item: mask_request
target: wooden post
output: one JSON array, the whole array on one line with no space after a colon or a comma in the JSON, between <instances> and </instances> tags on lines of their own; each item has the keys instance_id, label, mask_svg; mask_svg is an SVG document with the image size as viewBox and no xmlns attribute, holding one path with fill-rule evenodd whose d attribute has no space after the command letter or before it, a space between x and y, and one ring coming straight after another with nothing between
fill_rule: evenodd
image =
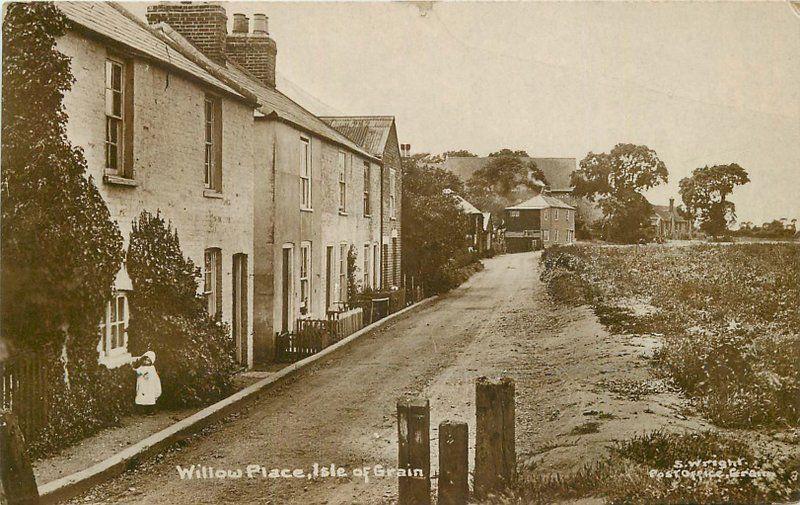
<instances>
[{"instance_id":1,"label":"wooden post","mask_svg":"<svg viewBox=\"0 0 800 505\"><path fill-rule=\"evenodd\" d=\"M398 505L425 505L430 504L430 443L429 424L430 416L428 399L416 398L411 399L401 398L397 403L398 437L398 469L406 470L409 476L403 477L398 477ZM422 470L423 476L413 476L414 470Z\"/></svg>"},{"instance_id":2,"label":"wooden post","mask_svg":"<svg viewBox=\"0 0 800 505\"><path fill-rule=\"evenodd\" d=\"M34 505L39 503L39 494L32 468L25 448L23 436L13 413L0 410L0 493L1 503L11 505Z\"/></svg>"},{"instance_id":3,"label":"wooden post","mask_svg":"<svg viewBox=\"0 0 800 505\"><path fill-rule=\"evenodd\" d=\"M513 482L516 472L515 431L515 407L514 403L515 385L513 380L507 377L496 379L481 377L476 380L476 450L474 476L474 489L476 497L484 498L491 493L501 491Z\"/></svg>"},{"instance_id":4,"label":"wooden post","mask_svg":"<svg viewBox=\"0 0 800 505\"><path fill-rule=\"evenodd\" d=\"M438 505L466 505L469 493L468 482L468 424L463 422L443 421L439 426L439 456Z\"/></svg>"}]
</instances>

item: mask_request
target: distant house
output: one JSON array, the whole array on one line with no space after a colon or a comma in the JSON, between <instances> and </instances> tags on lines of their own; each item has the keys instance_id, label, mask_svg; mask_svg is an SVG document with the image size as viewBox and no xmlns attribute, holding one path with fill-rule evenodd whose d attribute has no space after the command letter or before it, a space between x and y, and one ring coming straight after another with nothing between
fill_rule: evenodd
<instances>
[{"instance_id":1,"label":"distant house","mask_svg":"<svg viewBox=\"0 0 800 505\"><path fill-rule=\"evenodd\" d=\"M574 242L575 220L575 208L559 199L548 195L538 195L528 200L505 209L505 244L508 252L519 252L533 250L559 244L570 244Z\"/></svg>"},{"instance_id":2,"label":"distant house","mask_svg":"<svg viewBox=\"0 0 800 505\"><path fill-rule=\"evenodd\" d=\"M653 205L653 214L650 219L651 226L653 227L656 237L663 239L689 239L691 230L689 221L680 215L674 205L674 198L670 198L669 205Z\"/></svg>"},{"instance_id":3,"label":"distant house","mask_svg":"<svg viewBox=\"0 0 800 505\"><path fill-rule=\"evenodd\" d=\"M444 193L453 196L456 200L463 213L467 215L469 219L469 229L467 237L471 250L482 255L492 248L494 237L492 215L488 212L483 212L465 199L448 189Z\"/></svg>"},{"instance_id":4,"label":"distant house","mask_svg":"<svg viewBox=\"0 0 800 505\"><path fill-rule=\"evenodd\" d=\"M591 224L601 218L602 214L598 207L585 199L574 195L571 180L572 173L577 170L578 166L577 158L571 157L519 157L522 162L534 162L543 173L548 183L542 192L549 196L558 198L575 209L587 224ZM487 165L494 158L490 157L448 157L441 164L442 168L455 174L466 183L474 173ZM536 191L532 191L530 196L535 196Z\"/></svg>"}]
</instances>

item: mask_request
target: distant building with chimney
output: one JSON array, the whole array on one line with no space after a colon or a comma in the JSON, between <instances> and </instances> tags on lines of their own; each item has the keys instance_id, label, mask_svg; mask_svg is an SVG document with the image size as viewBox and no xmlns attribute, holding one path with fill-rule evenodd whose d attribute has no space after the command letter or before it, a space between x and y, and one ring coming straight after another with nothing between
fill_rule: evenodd
<instances>
[{"instance_id":1,"label":"distant building with chimney","mask_svg":"<svg viewBox=\"0 0 800 505\"><path fill-rule=\"evenodd\" d=\"M687 219L681 216L674 204L674 198L669 198L669 205L653 205L653 213L650 219L650 223L656 237L660 239L683 239L683 240L691 238L691 225Z\"/></svg>"}]
</instances>

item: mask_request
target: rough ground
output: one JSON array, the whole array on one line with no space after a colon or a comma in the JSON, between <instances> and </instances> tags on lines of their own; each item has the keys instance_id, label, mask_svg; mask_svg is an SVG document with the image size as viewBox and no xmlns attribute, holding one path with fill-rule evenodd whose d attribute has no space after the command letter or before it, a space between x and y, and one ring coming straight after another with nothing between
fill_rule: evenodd
<instances>
[{"instance_id":1,"label":"rough ground","mask_svg":"<svg viewBox=\"0 0 800 505\"><path fill-rule=\"evenodd\" d=\"M651 380L646 361L656 340L607 334L586 307L568 308L551 303L538 279L538 253L524 253L485 260L485 268L464 285L430 305L403 316L344 350L313 365L239 414L209 430L201 437L75 499L74 503L329 503L392 503L396 501L396 478L294 479L224 479L180 480L175 466L195 464L234 470L256 463L269 468L309 468L315 463L353 468L380 464L388 468L396 465L395 401L404 394L423 394L431 400L433 468L436 474L437 424L444 419L466 419L474 438L474 379L482 375L510 375L517 380L517 452L521 461L543 472L571 470L603 454L610 441L661 427L695 429L705 425L684 411L686 403ZM590 422L596 423L596 433L572 434L575 428Z\"/></svg>"}]
</instances>

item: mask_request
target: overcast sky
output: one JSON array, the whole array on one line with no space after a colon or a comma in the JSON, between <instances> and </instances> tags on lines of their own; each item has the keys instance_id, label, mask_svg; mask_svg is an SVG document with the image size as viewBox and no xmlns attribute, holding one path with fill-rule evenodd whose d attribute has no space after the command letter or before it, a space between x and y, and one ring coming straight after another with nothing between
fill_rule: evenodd
<instances>
[{"instance_id":1,"label":"overcast sky","mask_svg":"<svg viewBox=\"0 0 800 505\"><path fill-rule=\"evenodd\" d=\"M502 147L525 149L533 156L584 157L589 151L606 152L619 142L641 143L655 149L670 171L670 183L648 193L653 203L666 203L670 195L677 196L677 182L697 166L737 162L748 171L753 182L733 193L740 221L800 217L800 17L788 3L488 3L307 3L225 2L230 24L234 13L265 13L278 47L279 88L318 114L387 114L396 116L400 141L411 144L413 152L437 152L463 148L483 155ZM130 9L143 16L147 4L128 4Z\"/></svg>"}]
</instances>

